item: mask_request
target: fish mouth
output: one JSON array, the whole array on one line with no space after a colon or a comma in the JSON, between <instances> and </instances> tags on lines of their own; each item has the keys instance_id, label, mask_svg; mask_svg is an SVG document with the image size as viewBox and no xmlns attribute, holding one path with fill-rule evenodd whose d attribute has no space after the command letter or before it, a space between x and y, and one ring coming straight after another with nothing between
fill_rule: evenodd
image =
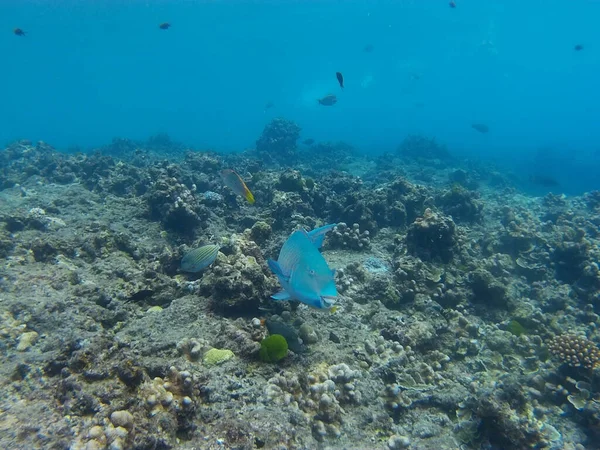
<instances>
[{"instance_id":1,"label":"fish mouth","mask_svg":"<svg viewBox=\"0 0 600 450\"><path fill-rule=\"evenodd\" d=\"M336 301L338 299L334 296L321 296L321 299L324 304L328 307L332 306Z\"/></svg>"}]
</instances>

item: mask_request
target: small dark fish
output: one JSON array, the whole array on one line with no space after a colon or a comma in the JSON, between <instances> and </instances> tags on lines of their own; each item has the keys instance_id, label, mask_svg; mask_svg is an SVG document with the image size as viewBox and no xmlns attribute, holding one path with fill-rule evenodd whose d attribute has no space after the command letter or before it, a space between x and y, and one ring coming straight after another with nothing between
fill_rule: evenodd
<instances>
[{"instance_id":1,"label":"small dark fish","mask_svg":"<svg viewBox=\"0 0 600 450\"><path fill-rule=\"evenodd\" d=\"M374 48L375 47L371 44L367 44L363 49L363 50L365 53L369 53L373 52Z\"/></svg>"},{"instance_id":2,"label":"small dark fish","mask_svg":"<svg viewBox=\"0 0 600 450\"><path fill-rule=\"evenodd\" d=\"M159 26L160 29L162 30L166 30L170 28L171 27L170 23L164 22L166 23L161 23Z\"/></svg>"},{"instance_id":3,"label":"small dark fish","mask_svg":"<svg viewBox=\"0 0 600 450\"><path fill-rule=\"evenodd\" d=\"M489 132L489 128L487 125L483 124L472 124L472 128L481 133L485 133L484 134Z\"/></svg>"},{"instance_id":4,"label":"small dark fish","mask_svg":"<svg viewBox=\"0 0 600 450\"><path fill-rule=\"evenodd\" d=\"M456 8L456 4L454 0L450 0L449 4L450 8Z\"/></svg>"},{"instance_id":5,"label":"small dark fish","mask_svg":"<svg viewBox=\"0 0 600 450\"><path fill-rule=\"evenodd\" d=\"M304 145L311 146L315 143L315 140L311 138L307 138L309 139L305 139L303 142Z\"/></svg>"},{"instance_id":6,"label":"small dark fish","mask_svg":"<svg viewBox=\"0 0 600 450\"><path fill-rule=\"evenodd\" d=\"M583 45L579 44L578 44L574 46L574 50L576 51L580 51L584 49Z\"/></svg>"},{"instance_id":7,"label":"small dark fish","mask_svg":"<svg viewBox=\"0 0 600 450\"><path fill-rule=\"evenodd\" d=\"M23 30L19 28L15 28L13 31L13 33L17 36L25 36L26 34L27 33Z\"/></svg>"},{"instance_id":8,"label":"small dark fish","mask_svg":"<svg viewBox=\"0 0 600 450\"><path fill-rule=\"evenodd\" d=\"M336 77L342 89L344 88L344 81L343 76L341 72L336 72Z\"/></svg>"},{"instance_id":9,"label":"small dark fish","mask_svg":"<svg viewBox=\"0 0 600 450\"><path fill-rule=\"evenodd\" d=\"M539 175L533 175L529 177L529 181L534 184L545 187L556 187L560 186L560 183L555 179L549 176Z\"/></svg>"},{"instance_id":10,"label":"small dark fish","mask_svg":"<svg viewBox=\"0 0 600 450\"><path fill-rule=\"evenodd\" d=\"M267 110L273 108L275 106L273 102L271 101L270 101L266 103L264 109Z\"/></svg>"},{"instance_id":11,"label":"small dark fish","mask_svg":"<svg viewBox=\"0 0 600 450\"><path fill-rule=\"evenodd\" d=\"M337 103L337 98L336 96L332 94L328 94L322 98L317 100L319 104L326 106L331 106Z\"/></svg>"}]
</instances>

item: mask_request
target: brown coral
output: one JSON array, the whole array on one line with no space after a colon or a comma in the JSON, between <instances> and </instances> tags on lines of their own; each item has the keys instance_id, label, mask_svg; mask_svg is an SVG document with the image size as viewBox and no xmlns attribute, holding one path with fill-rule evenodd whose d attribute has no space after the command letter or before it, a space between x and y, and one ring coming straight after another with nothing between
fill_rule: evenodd
<instances>
[{"instance_id":1,"label":"brown coral","mask_svg":"<svg viewBox=\"0 0 600 450\"><path fill-rule=\"evenodd\" d=\"M548 344L549 350L563 362L572 367L583 367L587 369L591 369L600 364L600 349L592 342L582 337L569 334L555 336Z\"/></svg>"}]
</instances>

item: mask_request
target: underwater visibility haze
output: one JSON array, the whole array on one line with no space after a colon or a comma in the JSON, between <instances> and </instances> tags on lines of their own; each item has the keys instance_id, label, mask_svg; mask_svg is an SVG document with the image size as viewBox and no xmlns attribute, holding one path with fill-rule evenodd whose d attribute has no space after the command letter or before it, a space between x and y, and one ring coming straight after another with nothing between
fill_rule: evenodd
<instances>
[{"instance_id":1,"label":"underwater visibility haze","mask_svg":"<svg viewBox=\"0 0 600 450\"><path fill-rule=\"evenodd\" d=\"M337 1L0 0L0 298L0 449L321 449L372 450L423 449L600 449L600 62L600 1L433 0Z\"/></svg>"}]
</instances>

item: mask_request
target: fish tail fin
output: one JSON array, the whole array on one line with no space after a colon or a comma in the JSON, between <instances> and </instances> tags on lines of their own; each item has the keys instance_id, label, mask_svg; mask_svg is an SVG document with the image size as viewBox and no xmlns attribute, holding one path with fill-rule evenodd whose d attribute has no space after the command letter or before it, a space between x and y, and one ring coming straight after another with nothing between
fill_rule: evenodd
<instances>
[{"instance_id":1,"label":"fish tail fin","mask_svg":"<svg viewBox=\"0 0 600 450\"><path fill-rule=\"evenodd\" d=\"M321 248L327 232L334 228L338 224L329 224L315 229L307 233L310 240L317 248Z\"/></svg>"},{"instance_id":2,"label":"fish tail fin","mask_svg":"<svg viewBox=\"0 0 600 450\"><path fill-rule=\"evenodd\" d=\"M246 199L250 204L254 204L255 200L255 199L252 193L249 189L246 188L244 195L244 196Z\"/></svg>"}]
</instances>

